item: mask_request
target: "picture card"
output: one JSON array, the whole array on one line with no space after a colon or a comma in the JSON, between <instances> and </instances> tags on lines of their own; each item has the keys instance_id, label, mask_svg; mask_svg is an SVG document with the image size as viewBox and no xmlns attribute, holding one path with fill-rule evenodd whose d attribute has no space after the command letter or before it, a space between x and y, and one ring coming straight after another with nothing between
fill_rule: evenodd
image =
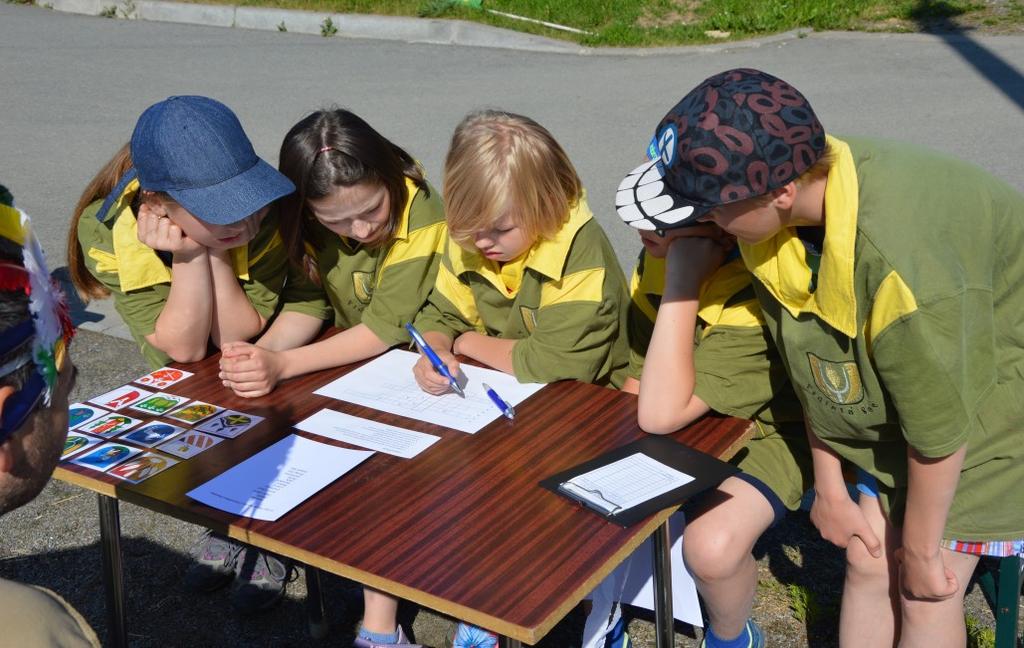
<instances>
[{"instance_id":1,"label":"picture card","mask_svg":"<svg viewBox=\"0 0 1024 648\"><path fill-rule=\"evenodd\" d=\"M105 443L89 451L78 455L71 459L71 463L104 472L110 468L142 452L142 450L118 443Z\"/></svg>"},{"instance_id":2,"label":"picture card","mask_svg":"<svg viewBox=\"0 0 1024 648\"><path fill-rule=\"evenodd\" d=\"M190 400L186 397L160 392L151 395L131 405L131 409L133 409L157 415L161 415L167 412L186 403Z\"/></svg>"},{"instance_id":3,"label":"picture card","mask_svg":"<svg viewBox=\"0 0 1024 648\"><path fill-rule=\"evenodd\" d=\"M66 459L98 444L102 442L101 439L82 434L75 432L70 432L65 440L64 447L61 456L61 460Z\"/></svg>"},{"instance_id":4,"label":"picture card","mask_svg":"<svg viewBox=\"0 0 1024 648\"><path fill-rule=\"evenodd\" d=\"M159 389L164 389L194 375L193 373L179 369L164 367L133 381L139 384L145 385Z\"/></svg>"},{"instance_id":5,"label":"picture card","mask_svg":"<svg viewBox=\"0 0 1024 648\"><path fill-rule=\"evenodd\" d=\"M104 437L113 437L142 423L144 421L122 414L112 413L80 426L76 431Z\"/></svg>"},{"instance_id":6,"label":"picture card","mask_svg":"<svg viewBox=\"0 0 1024 648\"><path fill-rule=\"evenodd\" d=\"M110 412L87 403L75 403L69 406L69 415L68 426L69 430L99 418L110 413Z\"/></svg>"},{"instance_id":7,"label":"picture card","mask_svg":"<svg viewBox=\"0 0 1024 648\"><path fill-rule=\"evenodd\" d=\"M169 418L191 424L198 422L224 411L224 408L199 401L195 401L166 415Z\"/></svg>"},{"instance_id":8,"label":"picture card","mask_svg":"<svg viewBox=\"0 0 1024 648\"><path fill-rule=\"evenodd\" d=\"M141 455L130 459L113 467L107 473L132 483L139 483L152 476L157 474L178 463L180 461L151 452L146 452Z\"/></svg>"},{"instance_id":9,"label":"picture card","mask_svg":"<svg viewBox=\"0 0 1024 648\"><path fill-rule=\"evenodd\" d=\"M154 421L136 429L123 434L120 438L121 440L146 447L153 447L178 435L186 431L186 428L158 421Z\"/></svg>"},{"instance_id":10,"label":"picture card","mask_svg":"<svg viewBox=\"0 0 1024 648\"><path fill-rule=\"evenodd\" d=\"M234 438L263 421L264 417L227 410L195 427L196 429L229 438Z\"/></svg>"},{"instance_id":11,"label":"picture card","mask_svg":"<svg viewBox=\"0 0 1024 648\"><path fill-rule=\"evenodd\" d=\"M96 397L90 398L90 402L110 410L118 411L127 407L149 396L153 393L137 387L126 385Z\"/></svg>"},{"instance_id":12,"label":"picture card","mask_svg":"<svg viewBox=\"0 0 1024 648\"><path fill-rule=\"evenodd\" d=\"M159 446L159 450L172 454L183 459L187 459L196 455L208 449L221 442L222 438L202 432L192 430Z\"/></svg>"}]
</instances>

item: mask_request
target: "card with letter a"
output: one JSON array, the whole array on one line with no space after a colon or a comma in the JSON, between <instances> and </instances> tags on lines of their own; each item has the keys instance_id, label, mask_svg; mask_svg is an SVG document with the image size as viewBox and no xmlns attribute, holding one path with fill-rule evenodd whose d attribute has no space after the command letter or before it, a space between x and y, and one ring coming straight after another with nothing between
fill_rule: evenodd
<instances>
[{"instance_id":1,"label":"card with letter a","mask_svg":"<svg viewBox=\"0 0 1024 648\"><path fill-rule=\"evenodd\" d=\"M193 373L179 369L164 367L133 381L134 382L159 389L163 389L192 376Z\"/></svg>"},{"instance_id":2,"label":"card with letter a","mask_svg":"<svg viewBox=\"0 0 1024 648\"><path fill-rule=\"evenodd\" d=\"M90 402L110 410L118 411L152 395L152 392L129 385L126 385L96 397L89 399Z\"/></svg>"},{"instance_id":3,"label":"card with letter a","mask_svg":"<svg viewBox=\"0 0 1024 648\"><path fill-rule=\"evenodd\" d=\"M190 431L167 442L159 446L159 450L179 457L183 459L187 459L200 453L223 441L222 438L198 431Z\"/></svg>"}]
</instances>

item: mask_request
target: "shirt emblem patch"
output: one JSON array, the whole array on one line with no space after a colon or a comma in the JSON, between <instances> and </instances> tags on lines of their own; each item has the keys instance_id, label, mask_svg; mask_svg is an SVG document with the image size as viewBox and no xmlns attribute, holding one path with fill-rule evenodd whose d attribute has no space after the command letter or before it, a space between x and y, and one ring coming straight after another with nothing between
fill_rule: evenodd
<instances>
[{"instance_id":1,"label":"shirt emblem patch","mask_svg":"<svg viewBox=\"0 0 1024 648\"><path fill-rule=\"evenodd\" d=\"M370 272L352 272L353 286L353 290L355 297L362 303L367 305L370 301L373 293L372 276Z\"/></svg>"},{"instance_id":2,"label":"shirt emblem patch","mask_svg":"<svg viewBox=\"0 0 1024 648\"><path fill-rule=\"evenodd\" d=\"M855 362L850 361L838 362L827 361L811 353L807 353L812 374L817 388L832 401L841 405L849 405L862 401L864 394L861 380Z\"/></svg>"},{"instance_id":3,"label":"shirt emblem patch","mask_svg":"<svg viewBox=\"0 0 1024 648\"><path fill-rule=\"evenodd\" d=\"M520 309L524 325L528 333L532 334L536 327L536 310L521 306Z\"/></svg>"}]
</instances>

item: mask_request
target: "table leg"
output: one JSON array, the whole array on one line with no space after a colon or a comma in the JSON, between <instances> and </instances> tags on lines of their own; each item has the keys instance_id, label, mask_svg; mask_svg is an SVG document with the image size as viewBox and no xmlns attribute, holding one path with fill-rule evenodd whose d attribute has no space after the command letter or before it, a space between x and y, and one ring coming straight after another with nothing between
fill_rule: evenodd
<instances>
[{"instance_id":1,"label":"table leg","mask_svg":"<svg viewBox=\"0 0 1024 648\"><path fill-rule=\"evenodd\" d=\"M121 536L118 499L103 495L98 495L104 584L106 596L108 635L108 645L118 648L127 647L127 625L124 590L124 577L121 550Z\"/></svg>"},{"instance_id":2,"label":"table leg","mask_svg":"<svg viewBox=\"0 0 1024 648\"><path fill-rule=\"evenodd\" d=\"M503 648L521 648L521 641L513 638L502 636L500 639L499 645Z\"/></svg>"},{"instance_id":3,"label":"table leg","mask_svg":"<svg viewBox=\"0 0 1024 648\"><path fill-rule=\"evenodd\" d=\"M656 624L656 648L671 648L674 644L674 619L672 607L673 601L671 571L671 541L668 520L659 527L652 533L653 549L654 597Z\"/></svg>"},{"instance_id":4,"label":"table leg","mask_svg":"<svg viewBox=\"0 0 1024 648\"><path fill-rule=\"evenodd\" d=\"M326 618L325 607L321 581L321 571L316 567L305 565L305 579L307 592L306 601L308 627L310 635L313 639L322 639L327 636L329 629L329 624Z\"/></svg>"}]
</instances>

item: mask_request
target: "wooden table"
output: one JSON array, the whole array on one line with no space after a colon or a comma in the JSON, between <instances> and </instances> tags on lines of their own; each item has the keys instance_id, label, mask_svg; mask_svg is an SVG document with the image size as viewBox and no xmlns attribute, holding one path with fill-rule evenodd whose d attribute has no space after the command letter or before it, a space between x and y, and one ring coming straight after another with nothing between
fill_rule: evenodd
<instances>
[{"instance_id":1,"label":"wooden table","mask_svg":"<svg viewBox=\"0 0 1024 648\"><path fill-rule=\"evenodd\" d=\"M359 582L505 636L509 645L536 643L644 540L654 534L659 587L656 593L659 646L672 646L671 598L667 573L667 510L625 530L537 485L539 480L643 436L636 422L636 397L609 389L571 381L550 384L519 406L514 423L501 418L473 435L315 395L311 392L358 366L352 365L288 381L266 397L250 400L236 397L217 380L218 355L185 367L197 375L164 390L267 418L260 425L136 485L73 464L61 464L54 476L98 493L111 645L124 645L127 637L120 552L119 500L213 529L239 540ZM239 517L200 504L184 494L292 432L344 447L341 443L294 430L291 425L325 408L442 436L442 440L410 461L378 453L274 523ZM708 417L673 435L678 441L722 459L731 457L749 437L750 422L723 417ZM322 611L316 569L307 569L314 628Z\"/></svg>"}]
</instances>

